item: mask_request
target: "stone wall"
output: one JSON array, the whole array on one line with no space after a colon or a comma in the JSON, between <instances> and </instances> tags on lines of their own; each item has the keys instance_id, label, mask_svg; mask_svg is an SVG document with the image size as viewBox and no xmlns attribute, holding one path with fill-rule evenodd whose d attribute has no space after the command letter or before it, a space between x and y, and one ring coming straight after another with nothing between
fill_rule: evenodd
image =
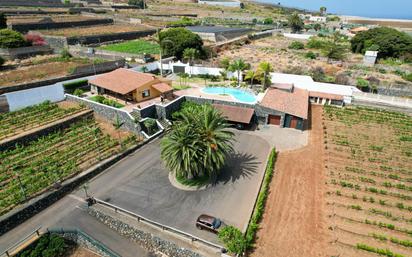
<instances>
[{"instance_id":1,"label":"stone wall","mask_svg":"<svg viewBox=\"0 0 412 257\"><path fill-rule=\"evenodd\" d=\"M89 65L80 67L75 70L76 74L73 74L66 76L49 79L28 83L20 84L17 85L0 87L0 94L8 93L10 92L28 89L45 86L54 84L60 82L97 74L102 73L108 72L125 66L125 60L114 60L116 61L111 61L94 65Z\"/></svg>"},{"instance_id":2,"label":"stone wall","mask_svg":"<svg viewBox=\"0 0 412 257\"><path fill-rule=\"evenodd\" d=\"M126 111L113 107L102 104L83 98L68 94L66 94L66 100L73 101L77 102L84 105L93 110L98 114L113 122L117 119L118 116L120 121L124 123L122 128L137 134L141 134L141 128L139 124L140 123L136 123L134 118Z\"/></svg>"},{"instance_id":3,"label":"stone wall","mask_svg":"<svg viewBox=\"0 0 412 257\"><path fill-rule=\"evenodd\" d=\"M169 121L172 117L172 113L180 109L181 104L188 99L186 99L186 97L182 96L184 97L180 97L172 102L171 102L166 105L156 105L156 111L158 119L169 119Z\"/></svg>"},{"instance_id":4,"label":"stone wall","mask_svg":"<svg viewBox=\"0 0 412 257\"><path fill-rule=\"evenodd\" d=\"M157 109L155 104L151 105L150 105L144 108L140 109L135 108L133 111L133 112L137 112L140 117L143 118L157 118Z\"/></svg>"},{"instance_id":5,"label":"stone wall","mask_svg":"<svg viewBox=\"0 0 412 257\"><path fill-rule=\"evenodd\" d=\"M409 86L407 86L402 88L400 87L396 88L392 87L388 88L380 87L377 88L377 93L383 95L389 96L404 97L412 97L412 91Z\"/></svg>"},{"instance_id":6,"label":"stone wall","mask_svg":"<svg viewBox=\"0 0 412 257\"><path fill-rule=\"evenodd\" d=\"M49 54L53 53L53 50L47 45L43 45L45 46L34 46L15 48L10 48L4 49L6 48L0 48L0 54L4 59L9 60L19 59L26 58L38 55Z\"/></svg>"},{"instance_id":7,"label":"stone wall","mask_svg":"<svg viewBox=\"0 0 412 257\"><path fill-rule=\"evenodd\" d=\"M66 38L61 36L57 36L41 35L50 47L54 49L60 49L67 48L68 46L67 40Z\"/></svg>"},{"instance_id":8,"label":"stone wall","mask_svg":"<svg viewBox=\"0 0 412 257\"><path fill-rule=\"evenodd\" d=\"M87 110L80 113L71 116L63 120L53 123L47 125L47 127L44 127L31 132L31 133L21 135L16 137L8 138L5 140L0 141L0 151L4 151L15 146L16 144L23 145L35 140L40 137L46 135L55 131L67 128L75 122L87 118L92 117L93 111L91 110Z\"/></svg>"},{"instance_id":9,"label":"stone wall","mask_svg":"<svg viewBox=\"0 0 412 257\"><path fill-rule=\"evenodd\" d=\"M105 34L95 35L76 37L68 37L67 40L67 44L70 45L83 44L81 45L96 44L106 42L124 40L131 40L147 36L152 35L156 33L156 30L145 30L143 31L137 31L129 32L117 33Z\"/></svg>"},{"instance_id":10,"label":"stone wall","mask_svg":"<svg viewBox=\"0 0 412 257\"><path fill-rule=\"evenodd\" d=\"M92 19L88 20L70 21L63 22L65 21L59 22L52 22L30 23L25 23L11 24L9 27L14 30L24 33L29 31L32 30L44 30L57 29L75 27L85 26L89 26L104 25L113 24L113 19Z\"/></svg>"},{"instance_id":11,"label":"stone wall","mask_svg":"<svg viewBox=\"0 0 412 257\"><path fill-rule=\"evenodd\" d=\"M138 243L146 249L151 252L161 252L164 256L183 257L200 257L201 255L184 248L180 247L174 243L162 239L147 232L138 229L122 221L108 215L96 209L96 208L91 207L88 209L88 213L99 221L103 223L123 236L130 240Z\"/></svg>"},{"instance_id":12,"label":"stone wall","mask_svg":"<svg viewBox=\"0 0 412 257\"><path fill-rule=\"evenodd\" d=\"M103 171L147 143L151 140L147 140L137 145L132 147L121 153L111 157L90 168L86 171L81 173L78 175L63 182L60 188L56 190L50 190L30 200L26 203L1 216L0 219L0 236L32 217L60 199L80 185Z\"/></svg>"}]
</instances>

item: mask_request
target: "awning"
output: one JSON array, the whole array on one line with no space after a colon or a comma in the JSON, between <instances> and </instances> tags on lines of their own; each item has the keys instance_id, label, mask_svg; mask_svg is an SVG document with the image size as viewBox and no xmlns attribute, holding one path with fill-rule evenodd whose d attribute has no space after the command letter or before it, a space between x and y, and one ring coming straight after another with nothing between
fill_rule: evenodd
<instances>
[{"instance_id":1,"label":"awning","mask_svg":"<svg viewBox=\"0 0 412 257\"><path fill-rule=\"evenodd\" d=\"M213 104L213 108L214 107L221 112L224 117L229 121L234 122L246 124L249 124L254 114L254 109L250 108L241 107L218 104Z\"/></svg>"},{"instance_id":2,"label":"awning","mask_svg":"<svg viewBox=\"0 0 412 257\"><path fill-rule=\"evenodd\" d=\"M174 89L171 86L165 83L159 83L152 85L152 87L159 91L159 92L164 93L172 91Z\"/></svg>"}]
</instances>

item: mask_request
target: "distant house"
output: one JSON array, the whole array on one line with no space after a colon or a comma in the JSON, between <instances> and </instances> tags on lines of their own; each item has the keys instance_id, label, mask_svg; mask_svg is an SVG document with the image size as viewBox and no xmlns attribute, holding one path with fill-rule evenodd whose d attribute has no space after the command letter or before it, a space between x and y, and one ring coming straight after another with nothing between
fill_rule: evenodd
<instances>
[{"instance_id":1,"label":"distant house","mask_svg":"<svg viewBox=\"0 0 412 257\"><path fill-rule=\"evenodd\" d=\"M196 34L197 34L204 40L215 42L228 40L245 35L253 31L252 29L244 28L225 27L223 26L188 26L186 28Z\"/></svg>"},{"instance_id":2,"label":"distant house","mask_svg":"<svg viewBox=\"0 0 412 257\"><path fill-rule=\"evenodd\" d=\"M355 35L361 32L368 31L369 29L368 27L360 26L362 27L358 27L350 29L350 33L352 34L356 34Z\"/></svg>"},{"instance_id":3,"label":"distant house","mask_svg":"<svg viewBox=\"0 0 412 257\"><path fill-rule=\"evenodd\" d=\"M121 68L99 76L89 82L92 92L100 94L108 94L122 99L128 101L139 102L162 96L166 98L172 95L173 89L171 86L171 81L161 79L151 74L143 73L127 69Z\"/></svg>"},{"instance_id":4,"label":"distant house","mask_svg":"<svg viewBox=\"0 0 412 257\"><path fill-rule=\"evenodd\" d=\"M310 16L309 19L309 21L313 22L322 23L326 23L327 21L327 17L323 16Z\"/></svg>"},{"instance_id":5,"label":"distant house","mask_svg":"<svg viewBox=\"0 0 412 257\"><path fill-rule=\"evenodd\" d=\"M219 6L232 7L242 8L243 4L239 1L235 0L198 0L198 4L203 4Z\"/></svg>"},{"instance_id":6,"label":"distant house","mask_svg":"<svg viewBox=\"0 0 412 257\"><path fill-rule=\"evenodd\" d=\"M374 66L376 62L378 54L378 51L366 51L364 56L363 61L364 65L369 66Z\"/></svg>"}]
</instances>

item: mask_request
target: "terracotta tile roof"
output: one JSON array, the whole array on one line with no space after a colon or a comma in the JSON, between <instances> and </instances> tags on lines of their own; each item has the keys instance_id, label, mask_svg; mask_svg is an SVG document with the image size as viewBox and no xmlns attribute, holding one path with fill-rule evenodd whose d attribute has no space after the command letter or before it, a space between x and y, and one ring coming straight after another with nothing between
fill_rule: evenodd
<instances>
[{"instance_id":1,"label":"terracotta tile roof","mask_svg":"<svg viewBox=\"0 0 412 257\"><path fill-rule=\"evenodd\" d=\"M281 90L273 88L269 88L267 91L260 104L261 106L276 110L295 116L305 119L307 119L308 115L308 110L309 104L308 97L309 99L309 94L307 90L296 88L295 87L292 93Z\"/></svg>"},{"instance_id":2,"label":"terracotta tile roof","mask_svg":"<svg viewBox=\"0 0 412 257\"><path fill-rule=\"evenodd\" d=\"M155 76L130 70L124 68L120 68L113 71L99 76L89 82L89 83L97 86L123 95L131 92L153 80L157 79Z\"/></svg>"},{"instance_id":3,"label":"terracotta tile roof","mask_svg":"<svg viewBox=\"0 0 412 257\"><path fill-rule=\"evenodd\" d=\"M318 97L327 99L338 100L344 100L344 96L342 95L327 93L318 92L314 91L310 91L309 94L310 97Z\"/></svg>"},{"instance_id":4,"label":"terracotta tile roof","mask_svg":"<svg viewBox=\"0 0 412 257\"><path fill-rule=\"evenodd\" d=\"M224 117L229 121L242 123L247 124L249 124L252 118L254 113L254 109L250 108L241 107L218 104L213 104L214 107L221 112Z\"/></svg>"},{"instance_id":5,"label":"terracotta tile roof","mask_svg":"<svg viewBox=\"0 0 412 257\"><path fill-rule=\"evenodd\" d=\"M163 93L168 92L173 90L173 88L169 85L163 82L162 83L158 83L151 86L160 92Z\"/></svg>"}]
</instances>

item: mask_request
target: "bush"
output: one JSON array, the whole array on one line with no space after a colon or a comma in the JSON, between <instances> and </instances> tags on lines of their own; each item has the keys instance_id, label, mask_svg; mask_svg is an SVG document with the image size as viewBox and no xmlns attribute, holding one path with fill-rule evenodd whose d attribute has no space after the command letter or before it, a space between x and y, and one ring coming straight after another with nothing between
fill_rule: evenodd
<instances>
[{"instance_id":1,"label":"bush","mask_svg":"<svg viewBox=\"0 0 412 257\"><path fill-rule=\"evenodd\" d=\"M408 53L412 53L412 37L405 33L392 28L383 27L379 27L362 32L353 37L351 41L351 48L352 52L357 53L365 53L366 50L373 46L379 51L378 56L380 58L394 57L398 58Z\"/></svg>"},{"instance_id":2,"label":"bush","mask_svg":"<svg viewBox=\"0 0 412 257\"><path fill-rule=\"evenodd\" d=\"M76 89L74 90L73 95L80 97L84 94L84 90L77 88L79 89Z\"/></svg>"},{"instance_id":3,"label":"bush","mask_svg":"<svg viewBox=\"0 0 412 257\"><path fill-rule=\"evenodd\" d=\"M7 20L5 15L3 14L5 13L0 13L0 29L8 28L7 27Z\"/></svg>"},{"instance_id":4,"label":"bush","mask_svg":"<svg viewBox=\"0 0 412 257\"><path fill-rule=\"evenodd\" d=\"M5 63L5 59L4 58L0 56L0 67Z\"/></svg>"},{"instance_id":5,"label":"bush","mask_svg":"<svg viewBox=\"0 0 412 257\"><path fill-rule=\"evenodd\" d=\"M82 79L84 80L79 80L71 82L70 82L63 84L65 91L74 91L74 90L84 86L88 85L88 80L86 79Z\"/></svg>"},{"instance_id":6,"label":"bush","mask_svg":"<svg viewBox=\"0 0 412 257\"><path fill-rule=\"evenodd\" d=\"M313 68L310 73L310 74L312 77L314 81L319 82L324 82L325 78L325 72L323 68L318 66L318 67Z\"/></svg>"},{"instance_id":7,"label":"bush","mask_svg":"<svg viewBox=\"0 0 412 257\"><path fill-rule=\"evenodd\" d=\"M325 40L322 40L316 37L311 37L307 44L306 45L307 48L314 49L324 49L326 45L326 44Z\"/></svg>"},{"instance_id":8,"label":"bush","mask_svg":"<svg viewBox=\"0 0 412 257\"><path fill-rule=\"evenodd\" d=\"M95 95L97 96L90 97L90 100L106 105L111 106L117 108L121 108L125 106L121 104L114 100L105 98L106 97L99 95Z\"/></svg>"},{"instance_id":9,"label":"bush","mask_svg":"<svg viewBox=\"0 0 412 257\"><path fill-rule=\"evenodd\" d=\"M128 0L128 5L131 5L136 6L142 9L144 9L146 7L145 4L144 0Z\"/></svg>"},{"instance_id":10,"label":"bush","mask_svg":"<svg viewBox=\"0 0 412 257\"><path fill-rule=\"evenodd\" d=\"M268 17L263 20L263 24L273 24L274 21L273 20L271 17Z\"/></svg>"},{"instance_id":11,"label":"bush","mask_svg":"<svg viewBox=\"0 0 412 257\"><path fill-rule=\"evenodd\" d=\"M61 58L66 59L70 59L72 56L69 51L69 50L65 48L61 51L60 56L61 54Z\"/></svg>"},{"instance_id":12,"label":"bush","mask_svg":"<svg viewBox=\"0 0 412 257\"><path fill-rule=\"evenodd\" d=\"M39 35L38 34L34 34L28 33L30 34L26 34L24 37L27 42L34 46L40 46L45 45L47 44L45 40Z\"/></svg>"},{"instance_id":13,"label":"bush","mask_svg":"<svg viewBox=\"0 0 412 257\"><path fill-rule=\"evenodd\" d=\"M202 45L203 47L203 42L200 36L184 28L169 28L171 29L162 30L159 34L160 41L166 42L165 40L171 41L173 43L162 43L160 44L163 51L163 56L174 56L181 60L183 55L183 51L187 48L192 48L196 49L200 52L203 53Z\"/></svg>"},{"instance_id":14,"label":"bush","mask_svg":"<svg viewBox=\"0 0 412 257\"><path fill-rule=\"evenodd\" d=\"M218 236L220 240L224 243L228 251L232 253L238 254L242 254L246 249L247 245L246 240L243 235L241 231L237 228L232 226L226 226L219 231Z\"/></svg>"},{"instance_id":15,"label":"bush","mask_svg":"<svg viewBox=\"0 0 412 257\"><path fill-rule=\"evenodd\" d=\"M149 136L154 134L158 131L158 127L155 119L149 118L150 119L147 119L143 122L145 127L146 127L147 131L147 132L149 135Z\"/></svg>"},{"instance_id":16,"label":"bush","mask_svg":"<svg viewBox=\"0 0 412 257\"><path fill-rule=\"evenodd\" d=\"M364 92L368 92L369 90L369 82L366 80L362 78L357 78L357 82L356 86L362 91Z\"/></svg>"},{"instance_id":17,"label":"bush","mask_svg":"<svg viewBox=\"0 0 412 257\"><path fill-rule=\"evenodd\" d=\"M289 49L293 49L298 50L304 49L304 45L303 43L298 41L295 41L291 43L288 47Z\"/></svg>"},{"instance_id":18,"label":"bush","mask_svg":"<svg viewBox=\"0 0 412 257\"><path fill-rule=\"evenodd\" d=\"M8 29L1 29L0 32L0 48L16 48L21 47L28 46L28 44L25 40L21 33Z\"/></svg>"},{"instance_id":19,"label":"bush","mask_svg":"<svg viewBox=\"0 0 412 257\"><path fill-rule=\"evenodd\" d=\"M200 23L199 21L192 19L188 17L184 17L180 20L171 22L167 25L172 26L181 27L190 26L199 25Z\"/></svg>"},{"instance_id":20,"label":"bush","mask_svg":"<svg viewBox=\"0 0 412 257\"><path fill-rule=\"evenodd\" d=\"M402 76L402 78L408 81L412 82L412 73L407 74L406 76L406 74Z\"/></svg>"},{"instance_id":21,"label":"bush","mask_svg":"<svg viewBox=\"0 0 412 257\"><path fill-rule=\"evenodd\" d=\"M41 236L39 240L15 256L20 257L29 257L33 256L54 257L58 257L63 256L66 251L68 246L67 246L65 241L61 236L55 235L46 234Z\"/></svg>"},{"instance_id":22,"label":"bush","mask_svg":"<svg viewBox=\"0 0 412 257\"><path fill-rule=\"evenodd\" d=\"M310 59L316 59L317 57L317 56L314 52L310 51L305 54L305 58Z\"/></svg>"}]
</instances>

